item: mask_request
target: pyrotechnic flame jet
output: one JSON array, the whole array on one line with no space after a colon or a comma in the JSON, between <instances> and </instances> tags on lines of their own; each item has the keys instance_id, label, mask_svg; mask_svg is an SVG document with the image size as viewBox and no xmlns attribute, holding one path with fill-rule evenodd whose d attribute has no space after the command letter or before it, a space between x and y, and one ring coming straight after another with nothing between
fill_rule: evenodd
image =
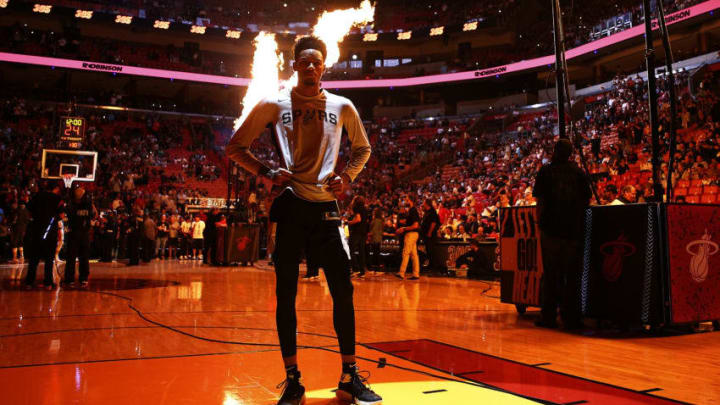
<instances>
[{"instance_id":1,"label":"pyrotechnic flame jet","mask_svg":"<svg viewBox=\"0 0 720 405\"><path fill-rule=\"evenodd\" d=\"M279 72L284 64L282 56L278 51L278 46L273 33L260 32L254 41L255 50L253 61L251 81L242 102L243 108L242 115L235 122L235 132L237 130L255 105L264 97L272 96L272 92L277 92L282 88L294 87L297 83L297 74L295 73L287 80L279 80ZM327 47L326 67L332 67L340 58L339 45L353 26L370 24L374 19L375 8L368 0L364 0L358 8L346 9L323 12L313 29L313 34L323 40Z\"/></svg>"}]
</instances>

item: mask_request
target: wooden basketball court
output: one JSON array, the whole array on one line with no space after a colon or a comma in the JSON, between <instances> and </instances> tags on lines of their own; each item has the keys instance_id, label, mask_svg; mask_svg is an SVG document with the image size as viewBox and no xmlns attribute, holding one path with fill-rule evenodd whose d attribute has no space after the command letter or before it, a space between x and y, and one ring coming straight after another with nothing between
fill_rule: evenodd
<instances>
[{"instance_id":1,"label":"wooden basketball court","mask_svg":"<svg viewBox=\"0 0 720 405\"><path fill-rule=\"evenodd\" d=\"M5 265L0 268L0 388L3 404L234 404L275 404L280 393L276 386L285 378L275 331L274 271L265 264L250 268L212 268L193 262L156 261L151 264L127 268L121 264L91 264L90 290L25 291L21 287L22 265ZM535 311L519 317L512 305L500 304L498 283L448 278L423 278L419 281L401 281L387 274L354 281L359 367L370 372L372 388L384 397L384 404L670 404L679 402L712 404L720 402L720 333L646 335L638 332L588 330L578 333L534 328ZM298 297L298 355L309 404L332 404L341 366L332 324L332 302L325 282L300 282Z\"/></svg>"}]
</instances>

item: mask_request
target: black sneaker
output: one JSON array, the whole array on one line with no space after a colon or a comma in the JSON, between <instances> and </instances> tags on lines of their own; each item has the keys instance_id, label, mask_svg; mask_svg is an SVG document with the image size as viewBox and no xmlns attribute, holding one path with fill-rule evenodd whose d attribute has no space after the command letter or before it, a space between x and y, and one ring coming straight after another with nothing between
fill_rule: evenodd
<instances>
[{"instance_id":1,"label":"black sneaker","mask_svg":"<svg viewBox=\"0 0 720 405\"><path fill-rule=\"evenodd\" d=\"M301 405L305 404L306 397L305 396L305 387L300 382L300 374L298 371L297 374L288 374L287 378L275 388L283 388L283 393L277 405Z\"/></svg>"},{"instance_id":2,"label":"black sneaker","mask_svg":"<svg viewBox=\"0 0 720 405\"><path fill-rule=\"evenodd\" d=\"M382 403L382 398L371 390L366 382L369 376L369 372L361 372L356 369L350 373L343 373L336 392L336 397L340 400L349 403L359 405L378 405ZM359 375L359 373L367 373L367 377Z\"/></svg>"}]
</instances>

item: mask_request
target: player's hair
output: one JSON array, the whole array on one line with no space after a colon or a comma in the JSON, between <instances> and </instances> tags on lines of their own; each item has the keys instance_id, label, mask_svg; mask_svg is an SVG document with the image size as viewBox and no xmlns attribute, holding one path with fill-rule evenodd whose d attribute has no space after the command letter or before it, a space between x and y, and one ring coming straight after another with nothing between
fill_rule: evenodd
<instances>
[{"instance_id":1,"label":"player's hair","mask_svg":"<svg viewBox=\"0 0 720 405\"><path fill-rule=\"evenodd\" d=\"M303 50L310 49L314 49L320 51L324 60L327 56L327 48L325 43L319 38L315 36L309 35L311 36L304 36L297 39L294 45L293 52L294 58L297 60L300 54Z\"/></svg>"}]
</instances>

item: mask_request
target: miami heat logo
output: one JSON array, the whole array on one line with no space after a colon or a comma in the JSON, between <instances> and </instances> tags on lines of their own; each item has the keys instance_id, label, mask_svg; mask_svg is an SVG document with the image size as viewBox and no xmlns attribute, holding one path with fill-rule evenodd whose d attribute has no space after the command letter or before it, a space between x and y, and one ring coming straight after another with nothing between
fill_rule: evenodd
<instances>
[{"instance_id":1,"label":"miami heat logo","mask_svg":"<svg viewBox=\"0 0 720 405\"><path fill-rule=\"evenodd\" d=\"M704 234L701 239L690 242L686 247L686 251L692 256L690 262L690 274L694 281L700 283L706 280L709 269L709 257L717 253L719 249L718 244L712 241L711 238L706 229Z\"/></svg>"},{"instance_id":2,"label":"miami heat logo","mask_svg":"<svg viewBox=\"0 0 720 405\"><path fill-rule=\"evenodd\" d=\"M252 241L251 240L248 236L243 236L243 237L237 240L237 249L240 251L244 251L247 247L248 243Z\"/></svg>"},{"instance_id":3,"label":"miami heat logo","mask_svg":"<svg viewBox=\"0 0 720 405\"><path fill-rule=\"evenodd\" d=\"M602 267L602 271L605 279L610 282L614 282L618 280L623 270L623 266L624 258L633 255L636 251L636 247L632 244L626 241L625 235L621 234L617 240L607 242L600 246L600 251L605 258L604 259Z\"/></svg>"}]
</instances>

